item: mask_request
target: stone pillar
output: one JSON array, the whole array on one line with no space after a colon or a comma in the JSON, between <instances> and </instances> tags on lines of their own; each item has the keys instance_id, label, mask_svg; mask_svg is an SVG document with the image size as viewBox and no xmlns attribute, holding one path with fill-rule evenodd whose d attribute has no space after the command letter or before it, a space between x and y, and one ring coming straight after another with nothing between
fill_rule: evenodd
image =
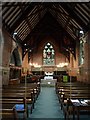
<instances>
[{"instance_id":1,"label":"stone pillar","mask_svg":"<svg viewBox=\"0 0 90 120\"><path fill-rule=\"evenodd\" d=\"M4 41L2 36L2 32L0 28L0 89L2 86L2 54Z\"/></svg>"},{"instance_id":2,"label":"stone pillar","mask_svg":"<svg viewBox=\"0 0 90 120\"><path fill-rule=\"evenodd\" d=\"M87 36L85 38L84 51L84 65L83 68L84 66L83 73L83 81L89 83L90 83L90 31L88 31Z\"/></svg>"},{"instance_id":3,"label":"stone pillar","mask_svg":"<svg viewBox=\"0 0 90 120\"><path fill-rule=\"evenodd\" d=\"M2 30L2 34L3 44L2 57L2 84L4 85L8 85L9 81L9 72L10 68L9 67L10 57L12 49L12 39L10 35L3 29Z\"/></svg>"},{"instance_id":4,"label":"stone pillar","mask_svg":"<svg viewBox=\"0 0 90 120\"><path fill-rule=\"evenodd\" d=\"M87 50L88 56L88 73L87 71L88 79L89 84L90 82L90 29L88 33L87 41L86 41L88 45L88 52Z\"/></svg>"}]
</instances>

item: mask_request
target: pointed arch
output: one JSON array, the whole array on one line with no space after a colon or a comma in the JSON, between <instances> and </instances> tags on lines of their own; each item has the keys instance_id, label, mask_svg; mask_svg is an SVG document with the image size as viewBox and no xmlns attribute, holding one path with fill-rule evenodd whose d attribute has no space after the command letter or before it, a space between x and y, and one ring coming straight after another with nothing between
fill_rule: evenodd
<instances>
[{"instance_id":1,"label":"pointed arch","mask_svg":"<svg viewBox=\"0 0 90 120\"><path fill-rule=\"evenodd\" d=\"M17 48L15 48L12 53L10 59L10 64L14 64L14 66L21 66L21 61L19 53Z\"/></svg>"},{"instance_id":2,"label":"pointed arch","mask_svg":"<svg viewBox=\"0 0 90 120\"><path fill-rule=\"evenodd\" d=\"M47 42L44 47L43 52L43 65L55 65L55 51L53 45L49 42Z\"/></svg>"}]
</instances>

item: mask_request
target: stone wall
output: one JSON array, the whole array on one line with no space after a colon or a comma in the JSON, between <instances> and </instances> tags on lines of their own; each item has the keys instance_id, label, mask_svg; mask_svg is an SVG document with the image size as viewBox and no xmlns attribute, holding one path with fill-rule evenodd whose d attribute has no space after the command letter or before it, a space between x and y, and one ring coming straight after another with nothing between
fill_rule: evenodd
<instances>
[{"instance_id":1,"label":"stone wall","mask_svg":"<svg viewBox=\"0 0 90 120\"><path fill-rule=\"evenodd\" d=\"M52 71L55 70L60 70L60 68L54 67L60 63L64 62L68 62L67 58L61 53L59 47L61 46L57 44L59 43L56 43L54 39L50 37L46 37L48 38L43 39L38 45L37 51L32 50L30 62L33 63L37 63L37 64L42 66L43 64L42 57L42 53L44 46L47 42L49 42L53 45L55 52L55 66L51 66L50 68L41 67L40 69L38 68L33 68L33 67L29 65L28 60L28 54L26 54L23 60L22 62L22 50L20 46L18 46L18 49L20 56L22 67L29 70L29 71L34 70L42 71L47 69L48 71L48 69ZM77 42L76 53L76 60L71 54L70 57L70 63L68 67L68 71L69 75L76 76L77 76L77 77L79 81L90 82L90 53L89 55L90 47L90 30L84 38L85 40L86 38L86 42L84 46L84 55L85 53L84 64L80 66L79 65L79 46L78 42L80 41ZM8 33L3 29L3 33L0 39L1 39L0 50L0 55L2 56L0 62L0 79L2 76L2 82L4 85L8 84L9 80L9 74L10 68L9 66L10 62L10 58L13 51L16 47L16 44Z\"/></svg>"},{"instance_id":2,"label":"stone wall","mask_svg":"<svg viewBox=\"0 0 90 120\"><path fill-rule=\"evenodd\" d=\"M79 68L78 80L81 81L85 82L90 83L90 32L89 32L84 36L81 38L85 41L84 46L84 63L77 67ZM80 57L79 55L78 57Z\"/></svg>"},{"instance_id":3,"label":"stone wall","mask_svg":"<svg viewBox=\"0 0 90 120\"><path fill-rule=\"evenodd\" d=\"M9 74L10 70L10 65L9 67L10 63L10 58L14 49L16 48L16 44L11 36L3 29L2 28L2 32L3 44L2 57L2 66L1 64L2 72L2 84L4 85L8 85L9 81L9 76L10 72ZM21 54L21 51L20 52Z\"/></svg>"}]
</instances>

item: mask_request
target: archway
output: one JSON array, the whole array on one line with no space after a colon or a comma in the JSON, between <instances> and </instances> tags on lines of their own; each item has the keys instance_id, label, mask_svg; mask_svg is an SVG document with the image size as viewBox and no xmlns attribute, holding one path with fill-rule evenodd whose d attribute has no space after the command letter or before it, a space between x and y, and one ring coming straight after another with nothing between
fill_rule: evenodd
<instances>
[{"instance_id":1,"label":"archway","mask_svg":"<svg viewBox=\"0 0 90 120\"><path fill-rule=\"evenodd\" d=\"M21 62L20 57L18 50L18 48L15 48L12 53L10 59L10 64L13 64L15 66L21 66Z\"/></svg>"},{"instance_id":2,"label":"archway","mask_svg":"<svg viewBox=\"0 0 90 120\"><path fill-rule=\"evenodd\" d=\"M10 59L10 67L9 80L20 80L21 74L21 63L20 56L18 50L18 48L15 48L12 53Z\"/></svg>"}]
</instances>

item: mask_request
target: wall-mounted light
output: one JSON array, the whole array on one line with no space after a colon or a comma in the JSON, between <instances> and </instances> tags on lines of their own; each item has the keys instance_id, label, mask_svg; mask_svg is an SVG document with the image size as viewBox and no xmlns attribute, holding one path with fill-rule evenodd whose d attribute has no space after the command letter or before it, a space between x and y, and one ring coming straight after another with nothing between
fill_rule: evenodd
<instances>
[{"instance_id":1,"label":"wall-mounted light","mask_svg":"<svg viewBox=\"0 0 90 120\"><path fill-rule=\"evenodd\" d=\"M60 63L56 66L59 67L63 67L68 66L68 63Z\"/></svg>"},{"instance_id":2,"label":"wall-mounted light","mask_svg":"<svg viewBox=\"0 0 90 120\"><path fill-rule=\"evenodd\" d=\"M80 30L79 34L80 32L80 34L84 34L83 30Z\"/></svg>"},{"instance_id":3,"label":"wall-mounted light","mask_svg":"<svg viewBox=\"0 0 90 120\"><path fill-rule=\"evenodd\" d=\"M39 68L42 66L37 64L39 63L31 63L30 61L29 65L34 67Z\"/></svg>"},{"instance_id":4,"label":"wall-mounted light","mask_svg":"<svg viewBox=\"0 0 90 120\"><path fill-rule=\"evenodd\" d=\"M33 65L30 61L29 65L32 66Z\"/></svg>"},{"instance_id":5,"label":"wall-mounted light","mask_svg":"<svg viewBox=\"0 0 90 120\"><path fill-rule=\"evenodd\" d=\"M25 43L24 45L26 46L28 44Z\"/></svg>"},{"instance_id":6,"label":"wall-mounted light","mask_svg":"<svg viewBox=\"0 0 90 120\"><path fill-rule=\"evenodd\" d=\"M30 48L29 52L33 51L31 50Z\"/></svg>"},{"instance_id":7,"label":"wall-mounted light","mask_svg":"<svg viewBox=\"0 0 90 120\"><path fill-rule=\"evenodd\" d=\"M17 32L14 32L13 35L17 35Z\"/></svg>"},{"instance_id":8,"label":"wall-mounted light","mask_svg":"<svg viewBox=\"0 0 90 120\"><path fill-rule=\"evenodd\" d=\"M69 51L67 48L66 51Z\"/></svg>"},{"instance_id":9,"label":"wall-mounted light","mask_svg":"<svg viewBox=\"0 0 90 120\"><path fill-rule=\"evenodd\" d=\"M13 38L16 39L15 36L16 34L17 36L17 32L14 32L13 34Z\"/></svg>"}]
</instances>

